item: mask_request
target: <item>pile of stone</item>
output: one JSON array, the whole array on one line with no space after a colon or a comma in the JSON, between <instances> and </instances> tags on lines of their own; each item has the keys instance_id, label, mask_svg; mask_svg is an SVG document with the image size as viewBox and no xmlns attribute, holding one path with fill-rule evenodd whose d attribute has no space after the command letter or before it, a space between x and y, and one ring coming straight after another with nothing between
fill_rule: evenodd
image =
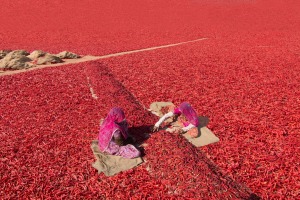
<instances>
[{"instance_id":1,"label":"pile of stone","mask_svg":"<svg viewBox=\"0 0 300 200\"><path fill-rule=\"evenodd\" d=\"M80 58L80 56L71 52L65 51L61 52L58 54L54 55L40 50L36 50L32 52L29 54L27 51L23 50L0 50L0 70L16 70L25 69L29 68L34 67L37 65L46 65L58 63L62 63L64 61L61 59L75 59Z\"/></svg>"}]
</instances>

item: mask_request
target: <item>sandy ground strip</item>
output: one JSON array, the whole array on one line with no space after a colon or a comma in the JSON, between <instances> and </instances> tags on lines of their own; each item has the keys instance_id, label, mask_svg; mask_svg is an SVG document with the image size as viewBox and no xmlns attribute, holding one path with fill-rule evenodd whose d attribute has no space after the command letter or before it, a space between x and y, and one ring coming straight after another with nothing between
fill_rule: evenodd
<instances>
[{"instance_id":1,"label":"sandy ground strip","mask_svg":"<svg viewBox=\"0 0 300 200\"><path fill-rule=\"evenodd\" d=\"M26 69L10 71L0 71L0 76L17 74L20 73L38 69L40 69L48 67L53 67L65 65L69 64L85 62L90 61L107 58L120 56L130 54L148 51L151 51L159 49L172 47L190 43L192 43L200 41L206 40L209 38L198 38L200 39L193 40L177 43L159 46L152 47L136 50L121 52L111 54L100 56L95 56L89 55L85 56L81 56L81 58L75 59L63 59L63 61L65 62L61 63L46 65L38 65L38 66Z\"/></svg>"}]
</instances>

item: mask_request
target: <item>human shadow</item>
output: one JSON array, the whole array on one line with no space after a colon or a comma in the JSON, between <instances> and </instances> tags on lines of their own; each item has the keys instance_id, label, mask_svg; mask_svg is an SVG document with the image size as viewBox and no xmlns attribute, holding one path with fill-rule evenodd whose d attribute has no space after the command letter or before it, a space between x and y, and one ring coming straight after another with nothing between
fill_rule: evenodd
<instances>
[{"instance_id":1,"label":"human shadow","mask_svg":"<svg viewBox=\"0 0 300 200\"><path fill-rule=\"evenodd\" d=\"M128 132L131 137L133 138L128 141L127 139L127 144L131 144L135 146L135 147L139 149L143 157L145 155L144 152L144 147L141 145L149 138L150 138L152 131L152 125L143 125L141 126L137 126L129 127Z\"/></svg>"},{"instance_id":2,"label":"human shadow","mask_svg":"<svg viewBox=\"0 0 300 200\"><path fill-rule=\"evenodd\" d=\"M198 137L200 137L202 133L201 132L201 128L202 128L208 125L209 121L209 118L205 116L200 116L198 117L199 121L199 126L197 127L198 131Z\"/></svg>"},{"instance_id":3,"label":"human shadow","mask_svg":"<svg viewBox=\"0 0 300 200\"><path fill-rule=\"evenodd\" d=\"M199 121L199 126L197 127L202 128L208 125L209 121L209 118L205 116L200 116L198 117Z\"/></svg>"}]
</instances>

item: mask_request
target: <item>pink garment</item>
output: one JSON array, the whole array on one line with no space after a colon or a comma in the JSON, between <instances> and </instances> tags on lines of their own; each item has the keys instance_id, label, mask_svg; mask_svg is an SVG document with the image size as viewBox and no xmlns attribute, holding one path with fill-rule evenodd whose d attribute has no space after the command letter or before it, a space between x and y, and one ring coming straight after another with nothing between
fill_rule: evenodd
<instances>
[{"instance_id":1,"label":"pink garment","mask_svg":"<svg viewBox=\"0 0 300 200\"><path fill-rule=\"evenodd\" d=\"M174 114L181 115L179 114L183 114L186 117L189 122L190 123L197 127L198 125L199 127L199 120L197 114L194 109L193 109L189 103L185 102L183 102L179 107L174 109ZM188 123L184 123L184 126L188 126Z\"/></svg>"},{"instance_id":2,"label":"pink garment","mask_svg":"<svg viewBox=\"0 0 300 200\"><path fill-rule=\"evenodd\" d=\"M113 155L119 155L126 158L132 158L140 156L140 152L132 145L120 146L113 141L114 137L115 138L123 137L121 138L126 139L128 138L128 125L125 119L125 115L122 109L120 108L112 108L108 114L104 121L100 127L100 130L98 136L98 140L99 148L102 152L106 152Z\"/></svg>"},{"instance_id":3,"label":"pink garment","mask_svg":"<svg viewBox=\"0 0 300 200\"><path fill-rule=\"evenodd\" d=\"M120 146L113 141L112 140L109 144L108 148L104 151L112 155L121 156L125 158L135 158L140 156L140 153L133 145L129 144L125 145L127 146Z\"/></svg>"}]
</instances>

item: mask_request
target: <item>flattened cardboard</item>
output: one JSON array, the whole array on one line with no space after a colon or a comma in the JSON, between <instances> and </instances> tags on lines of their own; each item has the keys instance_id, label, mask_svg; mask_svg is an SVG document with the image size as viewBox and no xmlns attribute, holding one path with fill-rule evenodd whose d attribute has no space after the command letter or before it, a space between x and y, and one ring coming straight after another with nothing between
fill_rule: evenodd
<instances>
[{"instance_id":1,"label":"flattened cardboard","mask_svg":"<svg viewBox=\"0 0 300 200\"><path fill-rule=\"evenodd\" d=\"M211 130L206 127L202 127L201 129L200 127L200 132L201 132L199 137L195 138L191 138L191 136L187 133L183 134L184 137L191 143L195 146L198 147L204 146L215 143L219 141L219 138L215 136Z\"/></svg>"}]
</instances>

